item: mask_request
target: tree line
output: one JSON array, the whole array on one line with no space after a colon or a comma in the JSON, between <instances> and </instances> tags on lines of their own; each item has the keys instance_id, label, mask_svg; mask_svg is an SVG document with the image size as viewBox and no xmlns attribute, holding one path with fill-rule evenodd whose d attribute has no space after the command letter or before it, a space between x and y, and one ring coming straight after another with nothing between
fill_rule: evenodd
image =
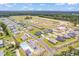
<instances>
[{"instance_id":1,"label":"tree line","mask_svg":"<svg viewBox=\"0 0 79 59\"><path fill-rule=\"evenodd\" d=\"M77 14L49 14L51 15L47 14L45 15L39 15L40 17L44 17L54 19L62 20L65 21L63 20L68 21L75 23L74 24L75 27L78 23L79 25L79 15Z\"/></svg>"}]
</instances>

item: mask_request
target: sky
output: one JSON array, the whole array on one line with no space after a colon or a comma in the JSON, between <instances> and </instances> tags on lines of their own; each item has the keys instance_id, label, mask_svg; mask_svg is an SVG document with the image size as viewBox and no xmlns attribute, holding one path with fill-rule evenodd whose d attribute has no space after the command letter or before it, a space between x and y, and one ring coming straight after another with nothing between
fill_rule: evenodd
<instances>
[{"instance_id":1,"label":"sky","mask_svg":"<svg viewBox=\"0 0 79 59\"><path fill-rule=\"evenodd\" d=\"M75 4L69 3L7 3L3 4L0 4L0 11L79 11L79 3L73 3Z\"/></svg>"}]
</instances>

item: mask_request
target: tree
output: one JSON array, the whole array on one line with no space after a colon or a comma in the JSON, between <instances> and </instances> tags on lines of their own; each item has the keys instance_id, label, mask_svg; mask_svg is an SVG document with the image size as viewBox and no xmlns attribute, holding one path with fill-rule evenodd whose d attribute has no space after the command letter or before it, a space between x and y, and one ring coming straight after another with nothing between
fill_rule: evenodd
<instances>
[{"instance_id":1,"label":"tree","mask_svg":"<svg viewBox=\"0 0 79 59\"><path fill-rule=\"evenodd\" d=\"M66 57L66 51L62 51L61 54L61 55L65 55Z\"/></svg>"},{"instance_id":2,"label":"tree","mask_svg":"<svg viewBox=\"0 0 79 59\"><path fill-rule=\"evenodd\" d=\"M72 46L67 47L69 48L69 52L73 51L74 49L74 47Z\"/></svg>"}]
</instances>

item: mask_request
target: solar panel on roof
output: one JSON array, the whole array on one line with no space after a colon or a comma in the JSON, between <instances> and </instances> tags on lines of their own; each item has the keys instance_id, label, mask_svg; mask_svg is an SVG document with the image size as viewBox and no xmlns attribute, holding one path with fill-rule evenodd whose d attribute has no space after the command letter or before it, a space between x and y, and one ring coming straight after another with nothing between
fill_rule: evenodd
<instances>
[{"instance_id":1,"label":"solar panel on roof","mask_svg":"<svg viewBox=\"0 0 79 59\"><path fill-rule=\"evenodd\" d=\"M77 35L74 33L68 33L69 36L74 37Z\"/></svg>"},{"instance_id":2,"label":"solar panel on roof","mask_svg":"<svg viewBox=\"0 0 79 59\"><path fill-rule=\"evenodd\" d=\"M77 31L73 32L77 35L79 34L79 31Z\"/></svg>"},{"instance_id":3,"label":"solar panel on roof","mask_svg":"<svg viewBox=\"0 0 79 59\"><path fill-rule=\"evenodd\" d=\"M40 32L36 32L35 35L39 36L43 33L39 31Z\"/></svg>"},{"instance_id":4,"label":"solar panel on roof","mask_svg":"<svg viewBox=\"0 0 79 59\"><path fill-rule=\"evenodd\" d=\"M65 39L63 37L59 36L57 36L56 40L60 41L64 41Z\"/></svg>"},{"instance_id":5,"label":"solar panel on roof","mask_svg":"<svg viewBox=\"0 0 79 59\"><path fill-rule=\"evenodd\" d=\"M32 52L28 49L27 48L26 53L29 57L30 56L32 55Z\"/></svg>"},{"instance_id":6,"label":"solar panel on roof","mask_svg":"<svg viewBox=\"0 0 79 59\"><path fill-rule=\"evenodd\" d=\"M66 34L67 35L62 36L66 39L71 38L70 36Z\"/></svg>"}]
</instances>

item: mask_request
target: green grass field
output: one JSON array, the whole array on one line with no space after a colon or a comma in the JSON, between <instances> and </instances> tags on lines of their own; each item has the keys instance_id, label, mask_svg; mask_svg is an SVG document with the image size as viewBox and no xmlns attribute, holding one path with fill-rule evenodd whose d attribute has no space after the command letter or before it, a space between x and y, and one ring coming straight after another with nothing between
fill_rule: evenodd
<instances>
[{"instance_id":1,"label":"green grass field","mask_svg":"<svg viewBox=\"0 0 79 59\"><path fill-rule=\"evenodd\" d=\"M48 45L51 49L51 47L56 47L54 46L65 44L76 40L74 38L70 38L70 39L65 40L67 41L61 42L59 41L55 44L53 44L46 39L44 39L45 43L48 44Z\"/></svg>"}]
</instances>

